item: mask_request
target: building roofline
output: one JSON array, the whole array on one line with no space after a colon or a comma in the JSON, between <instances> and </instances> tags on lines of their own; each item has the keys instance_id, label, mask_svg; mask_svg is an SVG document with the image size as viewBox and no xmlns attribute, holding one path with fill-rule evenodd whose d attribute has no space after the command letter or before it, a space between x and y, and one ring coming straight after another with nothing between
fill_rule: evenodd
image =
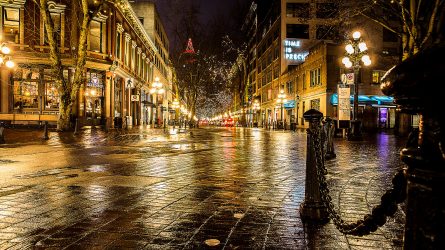
<instances>
[{"instance_id":1,"label":"building roofline","mask_svg":"<svg viewBox=\"0 0 445 250\"><path fill-rule=\"evenodd\" d=\"M154 43L149 36L142 25L132 7L128 0L111 0L112 4L113 2L117 8L124 14L125 18L131 22L132 26L136 31L137 34L140 35L151 48L153 52L157 52L157 49Z\"/></svg>"}]
</instances>

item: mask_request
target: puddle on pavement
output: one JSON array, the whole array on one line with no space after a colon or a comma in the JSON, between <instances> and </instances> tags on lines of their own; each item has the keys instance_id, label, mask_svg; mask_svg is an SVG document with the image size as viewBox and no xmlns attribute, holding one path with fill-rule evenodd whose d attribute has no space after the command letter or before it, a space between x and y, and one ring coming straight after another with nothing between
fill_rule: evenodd
<instances>
[{"instance_id":1,"label":"puddle on pavement","mask_svg":"<svg viewBox=\"0 0 445 250\"><path fill-rule=\"evenodd\" d=\"M209 246L216 246L220 244L220 241L217 239L209 239L205 241L205 244Z\"/></svg>"}]
</instances>

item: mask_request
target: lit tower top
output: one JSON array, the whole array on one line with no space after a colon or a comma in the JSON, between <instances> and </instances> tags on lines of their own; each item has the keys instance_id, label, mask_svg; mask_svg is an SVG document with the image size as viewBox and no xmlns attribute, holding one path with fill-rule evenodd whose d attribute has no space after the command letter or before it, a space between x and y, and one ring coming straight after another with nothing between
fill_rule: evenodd
<instances>
[{"instance_id":1,"label":"lit tower top","mask_svg":"<svg viewBox=\"0 0 445 250\"><path fill-rule=\"evenodd\" d=\"M190 64L191 63L195 62L196 60L195 55L196 57L196 53L193 46L192 40L193 39L189 38L187 44L187 46L185 50L182 54L185 60L185 62Z\"/></svg>"},{"instance_id":2,"label":"lit tower top","mask_svg":"<svg viewBox=\"0 0 445 250\"><path fill-rule=\"evenodd\" d=\"M184 52L184 53L195 54L195 51L193 45L192 40L193 39L189 38L187 43L187 47L185 51Z\"/></svg>"}]
</instances>

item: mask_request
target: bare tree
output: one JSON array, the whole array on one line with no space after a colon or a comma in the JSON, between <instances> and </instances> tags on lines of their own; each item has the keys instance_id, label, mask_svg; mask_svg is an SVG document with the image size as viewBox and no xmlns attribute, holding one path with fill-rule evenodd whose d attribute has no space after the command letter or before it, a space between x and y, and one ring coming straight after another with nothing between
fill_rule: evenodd
<instances>
[{"instance_id":1,"label":"bare tree","mask_svg":"<svg viewBox=\"0 0 445 250\"><path fill-rule=\"evenodd\" d=\"M56 82L60 96L59 117L57 124L58 130L66 130L70 128L70 116L72 112L72 108L77 98L80 87L85 80L84 69L86 61L87 49L87 38L89 33L91 20L101 10L106 1L94 0L96 1L86 0L80 0L68 1L71 5L72 16L78 20L71 20L74 29L78 29L78 37L70 39L77 39L77 46L73 60L74 74L72 82L65 78L63 74L64 67L62 63L62 57L59 49L60 47L59 41L56 37L56 33L54 29L54 23L51 17L48 5L48 0L33 0L39 8L44 24L46 36L48 40L48 44L50 51L49 55Z\"/></svg>"},{"instance_id":2,"label":"bare tree","mask_svg":"<svg viewBox=\"0 0 445 250\"><path fill-rule=\"evenodd\" d=\"M348 3L343 1L341 5L343 10L348 10L347 17L352 18L359 15L365 16L392 32L400 38L403 50L402 61L427 47L435 43L443 42L444 36L445 0L359 0Z\"/></svg>"}]
</instances>

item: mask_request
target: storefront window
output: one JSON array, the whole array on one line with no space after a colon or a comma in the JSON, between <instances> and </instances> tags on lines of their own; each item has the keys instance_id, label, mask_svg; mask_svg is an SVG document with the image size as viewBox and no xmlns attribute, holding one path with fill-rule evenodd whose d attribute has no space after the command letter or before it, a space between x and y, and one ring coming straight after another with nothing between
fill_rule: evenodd
<instances>
[{"instance_id":1,"label":"storefront window","mask_svg":"<svg viewBox=\"0 0 445 250\"><path fill-rule=\"evenodd\" d=\"M45 102L45 109L58 109L59 107L59 102L60 102L58 89L57 88L55 82L46 82Z\"/></svg>"},{"instance_id":2,"label":"storefront window","mask_svg":"<svg viewBox=\"0 0 445 250\"><path fill-rule=\"evenodd\" d=\"M3 36L2 40L4 41L13 42L18 44L19 42L19 33L20 17L20 13L19 9L9 8L4 8L3 11Z\"/></svg>"},{"instance_id":3,"label":"storefront window","mask_svg":"<svg viewBox=\"0 0 445 250\"><path fill-rule=\"evenodd\" d=\"M122 98L122 91L121 84L121 80L120 78L116 78L115 80L114 97L115 102L114 107L115 107L114 114L115 117L121 117Z\"/></svg>"},{"instance_id":4,"label":"storefront window","mask_svg":"<svg viewBox=\"0 0 445 250\"><path fill-rule=\"evenodd\" d=\"M14 81L14 109L20 111L23 109L30 108L38 108L38 82L36 81Z\"/></svg>"},{"instance_id":5,"label":"storefront window","mask_svg":"<svg viewBox=\"0 0 445 250\"><path fill-rule=\"evenodd\" d=\"M84 93L85 97L85 116L88 118L100 118L102 113L103 99L103 81L104 77L103 74L89 72L87 75L87 81L86 88Z\"/></svg>"}]
</instances>

